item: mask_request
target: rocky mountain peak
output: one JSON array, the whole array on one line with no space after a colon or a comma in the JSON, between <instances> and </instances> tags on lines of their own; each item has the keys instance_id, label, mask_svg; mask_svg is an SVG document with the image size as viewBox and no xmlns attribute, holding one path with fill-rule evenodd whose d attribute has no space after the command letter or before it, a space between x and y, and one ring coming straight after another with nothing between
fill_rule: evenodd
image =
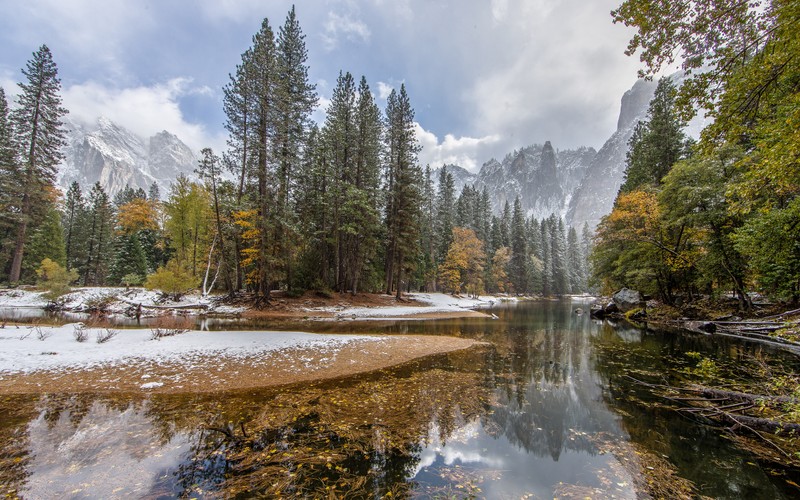
<instances>
[{"instance_id":1,"label":"rocky mountain peak","mask_svg":"<svg viewBox=\"0 0 800 500\"><path fill-rule=\"evenodd\" d=\"M74 181L78 182L85 191L97 181L112 197L127 186L148 190L153 183L157 184L161 193L167 193L172 182L181 174L192 176L197 162L197 155L176 136L166 131L160 132L150 138L143 138L105 117L101 117L93 124L81 124L69 120L65 123L67 142L64 161L59 171L58 184L65 189Z\"/></svg>"}]
</instances>

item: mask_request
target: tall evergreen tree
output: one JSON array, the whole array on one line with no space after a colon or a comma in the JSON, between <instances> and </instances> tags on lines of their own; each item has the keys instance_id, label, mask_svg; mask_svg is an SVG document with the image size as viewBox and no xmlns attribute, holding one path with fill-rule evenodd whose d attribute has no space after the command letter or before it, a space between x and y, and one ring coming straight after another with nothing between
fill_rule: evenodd
<instances>
[{"instance_id":1,"label":"tall evergreen tree","mask_svg":"<svg viewBox=\"0 0 800 500\"><path fill-rule=\"evenodd\" d=\"M64 243L60 213L56 208L55 201L51 199L42 221L30 233L23 263L21 277L23 281L31 283L36 281L36 270L41 266L43 259L49 259L65 268L66 264L65 245ZM55 197L56 193L52 191L50 197Z\"/></svg>"},{"instance_id":2,"label":"tall evergreen tree","mask_svg":"<svg viewBox=\"0 0 800 500\"><path fill-rule=\"evenodd\" d=\"M315 86L309 83L305 38L292 5L284 24L278 32L275 66L276 71L274 92L275 124L275 134L274 143L277 168L277 212L275 231L275 239L279 255L284 267L286 281L291 288L294 283L294 250L297 245L298 225L294 208L294 192L300 168L302 152L305 147L310 116L317 101Z\"/></svg>"},{"instance_id":3,"label":"tall evergreen tree","mask_svg":"<svg viewBox=\"0 0 800 500\"><path fill-rule=\"evenodd\" d=\"M577 233L573 227L570 227L567 236L567 259L569 279L569 285L570 293L583 293L586 289L586 285L585 260L582 253L581 244L578 238Z\"/></svg>"},{"instance_id":4,"label":"tall evergreen tree","mask_svg":"<svg viewBox=\"0 0 800 500\"><path fill-rule=\"evenodd\" d=\"M60 81L57 75L57 68L47 45L42 45L33 55L22 72L28 82L19 83L21 91L18 97L18 105L11 115L17 148L20 153L20 166L15 191L20 196L18 218L9 281L14 282L19 281L24 253L24 249L29 227L36 225L40 219L42 205L46 203L47 188L53 186L57 166L63 158L61 147L65 144L63 126L61 119L68 111L61 106Z\"/></svg>"},{"instance_id":5,"label":"tall evergreen tree","mask_svg":"<svg viewBox=\"0 0 800 500\"><path fill-rule=\"evenodd\" d=\"M417 162L417 155L420 149L414 131L414 115L404 84L398 92L393 90L387 100L386 117L386 165L387 193L386 224L387 236L385 273L387 294L395 288L398 299L401 295L405 275L417 251L419 227L419 217L422 177L422 173Z\"/></svg>"},{"instance_id":6,"label":"tall evergreen tree","mask_svg":"<svg viewBox=\"0 0 800 500\"><path fill-rule=\"evenodd\" d=\"M81 283L85 286L94 286L104 284L112 256L112 239L114 224L114 215L113 206L108 196L98 182L94 185L89 194L88 207L86 214L86 259L80 271Z\"/></svg>"},{"instance_id":7,"label":"tall evergreen tree","mask_svg":"<svg viewBox=\"0 0 800 500\"><path fill-rule=\"evenodd\" d=\"M646 121L638 123L629 142L629 148L626 158L625 180L619 191L625 193L630 192L644 185L653 186L660 186L663 178L677 161L687 155L690 144L682 130L684 125L675 107L675 86L668 77L662 77L659 81L653 98L649 106Z\"/></svg>"},{"instance_id":8,"label":"tall evergreen tree","mask_svg":"<svg viewBox=\"0 0 800 500\"><path fill-rule=\"evenodd\" d=\"M63 237L65 245L65 263L67 269L78 269L85 260L85 230L84 223L86 220L85 212L86 208L80 186L77 182L73 182L70 186L67 192L62 215L62 221L64 233Z\"/></svg>"},{"instance_id":9,"label":"tall evergreen tree","mask_svg":"<svg viewBox=\"0 0 800 500\"><path fill-rule=\"evenodd\" d=\"M437 249L437 263L441 264L445 258L452 242L452 230L454 226L455 210L455 192L454 181L451 173L449 173L445 164L440 171L437 196L436 231L439 241Z\"/></svg>"},{"instance_id":10,"label":"tall evergreen tree","mask_svg":"<svg viewBox=\"0 0 800 500\"><path fill-rule=\"evenodd\" d=\"M528 251L527 250L527 239L525 231L525 219L518 196L515 200L511 225L511 251L510 272L510 278L514 286L515 292L519 294L527 292L528 279L527 272Z\"/></svg>"},{"instance_id":11,"label":"tall evergreen tree","mask_svg":"<svg viewBox=\"0 0 800 500\"><path fill-rule=\"evenodd\" d=\"M4 274L11 256L13 245L15 229L15 205L18 204L15 198L15 180L19 178L18 165L13 133L9 113L9 109L4 90L0 86L0 274Z\"/></svg>"},{"instance_id":12,"label":"tall evergreen tree","mask_svg":"<svg viewBox=\"0 0 800 500\"><path fill-rule=\"evenodd\" d=\"M549 225L550 233L552 276L552 281L551 292L558 295L569 293L569 275L567 257L567 253L565 229L563 219L557 218L554 214L549 217L550 221Z\"/></svg>"}]
</instances>

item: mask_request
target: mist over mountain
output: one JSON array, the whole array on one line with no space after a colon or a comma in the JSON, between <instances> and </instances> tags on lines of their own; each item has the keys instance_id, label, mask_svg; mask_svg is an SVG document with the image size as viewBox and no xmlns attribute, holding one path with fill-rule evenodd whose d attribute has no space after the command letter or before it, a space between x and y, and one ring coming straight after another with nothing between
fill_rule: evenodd
<instances>
[{"instance_id":1,"label":"mist over mountain","mask_svg":"<svg viewBox=\"0 0 800 500\"><path fill-rule=\"evenodd\" d=\"M111 197L127 186L147 190L155 182L163 196L167 193L172 182L181 174L192 176L198 161L197 155L176 136L168 131L162 131L149 138L143 138L101 116L95 124L86 125L71 121L66 121L67 145L64 150L65 159L59 170L57 184L65 189L75 180L86 190L97 181Z\"/></svg>"},{"instance_id":2,"label":"mist over mountain","mask_svg":"<svg viewBox=\"0 0 800 500\"><path fill-rule=\"evenodd\" d=\"M602 216L610 212L615 197L623 180L628 142L637 121L645 119L649 102L654 94L656 82L639 80L622 96L617 129L598 151L593 148L560 149L549 141L524 147L508 153L499 161L493 158L485 162L476 174L454 164L440 166L432 172L433 182L437 184L442 167L453 176L457 194L467 185L473 185L480 190L487 189L493 212L500 215L505 204L513 205L514 199L519 196L525 214L541 219L553 214L564 218L567 224L579 228L585 223L594 228ZM165 130L149 138L141 137L105 118L89 126L68 121L66 158L59 172L58 184L66 189L72 181L77 181L86 189L97 181L112 196L127 186L147 190L155 181L163 197L168 191L170 185L180 173L192 177L199 156L173 134ZM704 124L697 118L688 127L689 134L696 136ZM672 79L679 80L682 75L673 75Z\"/></svg>"}]
</instances>

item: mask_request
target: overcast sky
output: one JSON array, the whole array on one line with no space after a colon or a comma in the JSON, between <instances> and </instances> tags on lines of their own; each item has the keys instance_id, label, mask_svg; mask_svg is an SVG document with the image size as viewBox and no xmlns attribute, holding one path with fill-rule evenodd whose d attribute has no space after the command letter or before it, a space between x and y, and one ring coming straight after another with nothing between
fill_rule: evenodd
<instances>
[{"instance_id":1,"label":"overcast sky","mask_svg":"<svg viewBox=\"0 0 800 500\"><path fill-rule=\"evenodd\" d=\"M415 110L423 164L456 163L475 171L491 157L501 158L513 149L550 140L558 150L584 145L599 148L615 129L621 95L636 81L637 60L622 54L632 33L621 25L613 25L609 13L620 0L308 0L297 3L296 13L306 37L311 81L317 84L321 109L314 116L320 120L339 71L350 71L357 79L365 75L382 108L389 91L404 82ZM222 88L266 16L277 33L293 2L278 0L0 0L0 84L12 97L22 76L20 70L40 44L48 44L60 71L64 103L73 119L92 122L101 114L146 137L166 128L197 150L205 146L224 148Z\"/></svg>"}]
</instances>

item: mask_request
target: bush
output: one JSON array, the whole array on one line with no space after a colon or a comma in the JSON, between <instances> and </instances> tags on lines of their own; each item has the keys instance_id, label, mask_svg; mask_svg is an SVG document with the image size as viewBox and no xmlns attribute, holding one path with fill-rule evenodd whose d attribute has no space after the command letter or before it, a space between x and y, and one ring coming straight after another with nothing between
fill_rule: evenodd
<instances>
[{"instance_id":1,"label":"bush","mask_svg":"<svg viewBox=\"0 0 800 500\"><path fill-rule=\"evenodd\" d=\"M51 301L54 301L71 290L69 284L78 279L78 273L74 270L67 270L56 262L48 258L44 258L36 272L39 286L48 290L44 297Z\"/></svg>"},{"instance_id":2,"label":"bush","mask_svg":"<svg viewBox=\"0 0 800 500\"><path fill-rule=\"evenodd\" d=\"M102 330L104 331L97 332L96 338L96 342L99 344L106 343L118 334L119 330L108 328Z\"/></svg>"},{"instance_id":3,"label":"bush","mask_svg":"<svg viewBox=\"0 0 800 500\"><path fill-rule=\"evenodd\" d=\"M158 268L156 272L148 276L144 285L148 290L157 290L177 300L182 295L197 287L198 282L197 278L193 277L189 271L181 266L175 260L171 260L166 266Z\"/></svg>"},{"instance_id":4,"label":"bush","mask_svg":"<svg viewBox=\"0 0 800 500\"><path fill-rule=\"evenodd\" d=\"M193 325L193 321L188 318L182 317L176 317L162 316L157 319L151 329L151 340L159 340L165 337L177 335L189 331Z\"/></svg>"}]
</instances>

